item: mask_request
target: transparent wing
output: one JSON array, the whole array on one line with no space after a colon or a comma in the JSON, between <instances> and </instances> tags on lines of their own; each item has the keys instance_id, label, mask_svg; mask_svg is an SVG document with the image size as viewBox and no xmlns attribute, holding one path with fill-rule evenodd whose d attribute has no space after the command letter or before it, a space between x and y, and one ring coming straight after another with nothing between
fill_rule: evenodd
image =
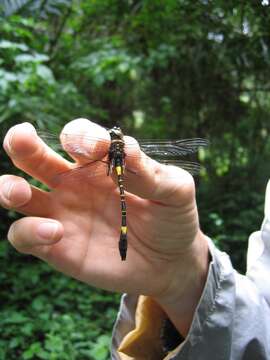
<instances>
[{"instance_id":1,"label":"transparent wing","mask_svg":"<svg viewBox=\"0 0 270 360\"><path fill-rule=\"evenodd\" d=\"M111 141L92 136L88 136L81 134L75 134L61 133L66 148L71 155L84 158L86 164L56 175L53 180L56 185L63 181L75 181L84 178L84 179L106 175L107 169L109 164L106 158L101 159L98 143L104 148L104 144L109 149ZM192 139L169 140L152 140L148 139L138 140L142 151L162 164L178 166L184 169L194 175L198 175L200 171L200 164L196 162L181 159L183 156L197 152L200 147L204 147L208 145L208 140L199 138L190 138ZM63 148L57 135L44 131L37 130L38 135L56 151L63 151ZM135 145L132 143L125 143L129 148ZM131 169L126 168L126 171L138 174ZM135 156L128 156L135 158Z\"/></svg>"},{"instance_id":2,"label":"transparent wing","mask_svg":"<svg viewBox=\"0 0 270 360\"><path fill-rule=\"evenodd\" d=\"M83 165L78 166L73 169L68 170L55 175L52 180L53 186L56 187L62 183L69 184L82 180L86 181L94 178L102 176L102 177L107 176L107 172L109 163L105 161L101 161L92 161ZM160 160L159 162L166 165L172 165L180 167L185 170L189 172L191 175L195 176L199 174L201 167L199 163L189 161L179 160ZM140 174L132 169L125 168L125 174L129 173L135 175L140 176Z\"/></svg>"},{"instance_id":3,"label":"transparent wing","mask_svg":"<svg viewBox=\"0 0 270 360\"><path fill-rule=\"evenodd\" d=\"M62 133L61 136L65 144L65 147L70 154L79 157L83 158L87 160L92 161L100 160L100 147L98 144L103 146L105 145L108 149L110 145L110 141L96 137L92 137L80 134L76 134ZM38 130L37 132L38 136L42 139L56 151L64 151L63 147L60 141L60 136L47 132Z\"/></svg>"},{"instance_id":4,"label":"transparent wing","mask_svg":"<svg viewBox=\"0 0 270 360\"><path fill-rule=\"evenodd\" d=\"M89 179L102 176L107 176L108 163L105 161L92 161L90 162L85 164L66 171L60 173L55 175L52 180L53 187L56 187L64 183L68 185L68 184L72 184L83 180L83 181L87 181Z\"/></svg>"},{"instance_id":5,"label":"transparent wing","mask_svg":"<svg viewBox=\"0 0 270 360\"><path fill-rule=\"evenodd\" d=\"M192 139L168 140L143 140L139 141L140 147L147 155L155 157L168 157L173 156L171 157L183 156L197 152L200 147L208 146L208 142L206 139L198 138L190 138Z\"/></svg>"},{"instance_id":6,"label":"transparent wing","mask_svg":"<svg viewBox=\"0 0 270 360\"><path fill-rule=\"evenodd\" d=\"M151 157L180 157L197 152L200 147L208 146L208 140L200 138L192 138L190 139L168 140L159 140L155 139L151 140L138 140L141 150ZM96 144L106 145L109 149L110 141L96 137L92 137L80 134L68 134L62 133L62 137L68 150L72 154L82 156L89 158L91 153L91 159L96 160L98 159L97 154ZM56 150L63 150L58 138L56 135L46 132L38 131L38 135L46 142L47 142ZM135 146L133 144L125 143L129 147ZM87 146L87 153L85 150L85 146ZM81 146L83 142L84 147Z\"/></svg>"},{"instance_id":7,"label":"transparent wing","mask_svg":"<svg viewBox=\"0 0 270 360\"><path fill-rule=\"evenodd\" d=\"M165 160L159 160L160 163L167 165L172 165L180 167L185 170L189 172L192 175L198 175L201 169L202 168L200 164L196 162L181 160L167 160L163 159Z\"/></svg>"}]
</instances>

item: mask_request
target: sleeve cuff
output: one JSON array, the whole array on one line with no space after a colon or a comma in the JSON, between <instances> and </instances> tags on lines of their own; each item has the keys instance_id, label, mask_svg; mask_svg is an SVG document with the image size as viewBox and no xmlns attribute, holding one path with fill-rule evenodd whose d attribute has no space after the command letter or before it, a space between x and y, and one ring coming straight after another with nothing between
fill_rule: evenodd
<instances>
[{"instance_id":1,"label":"sleeve cuff","mask_svg":"<svg viewBox=\"0 0 270 360\"><path fill-rule=\"evenodd\" d=\"M163 322L166 318L166 314L156 302L149 297L143 296L139 296L137 302L137 306L134 313L134 325L133 329L126 333L119 342L118 349L119 358L127 360L134 359L169 359L181 350L182 346L185 346L186 341L180 344L167 355L164 353L163 346L160 335ZM207 315L213 311L213 305L215 301L216 293L219 288L220 271L219 262L215 262L215 247L209 238L209 250L212 257L205 286L194 316L189 333L187 337L190 343L196 342L199 333L201 332L202 324Z\"/></svg>"}]
</instances>

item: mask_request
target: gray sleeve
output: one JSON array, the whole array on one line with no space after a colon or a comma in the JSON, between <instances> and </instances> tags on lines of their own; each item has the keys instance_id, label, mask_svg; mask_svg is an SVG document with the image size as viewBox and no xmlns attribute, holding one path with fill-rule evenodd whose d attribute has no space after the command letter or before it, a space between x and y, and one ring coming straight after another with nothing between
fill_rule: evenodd
<instances>
[{"instance_id":1,"label":"gray sleeve","mask_svg":"<svg viewBox=\"0 0 270 360\"><path fill-rule=\"evenodd\" d=\"M206 285L194 316L192 324L188 335L177 355L172 358L181 360L194 359L237 360L261 360L270 359L270 309L265 299L254 282L246 276L241 275L234 270L227 254L221 252L212 246L211 247L212 261L210 266Z\"/></svg>"},{"instance_id":2,"label":"gray sleeve","mask_svg":"<svg viewBox=\"0 0 270 360\"><path fill-rule=\"evenodd\" d=\"M261 360L270 359L270 309L264 297L260 292L253 280L246 276L240 275L233 269L228 255L218 250L209 242L212 258L205 287L195 313L189 333L177 352L171 359L192 360L202 360L206 359L223 360ZM116 350L124 336L136 326L134 321L137 302L137 297L124 295L121 302L120 311L113 332L112 359L119 359Z\"/></svg>"},{"instance_id":3,"label":"gray sleeve","mask_svg":"<svg viewBox=\"0 0 270 360\"><path fill-rule=\"evenodd\" d=\"M138 296L133 296L126 294L124 294L121 299L120 307L115 324L113 330L112 336L111 353L111 359L116 360L120 360L117 350L119 347L121 342L125 336L127 334L135 328L135 314L138 300Z\"/></svg>"},{"instance_id":4,"label":"gray sleeve","mask_svg":"<svg viewBox=\"0 0 270 360\"><path fill-rule=\"evenodd\" d=\"M212 258L204 290L194 315L190 330L185 340L173 354L170 359L185 360L270 360L270 183L268 184L266 198L265 217L261 230L254 233L250 236L248 253L247 272L245 276L236 272L233 268L228 255L218 250L209 239L209 247ZM120 310L113 332L112 359L119 360L116 350L124 336L135 327L135 314L138 297L123 295Z\"/></svg>"}]
</instances>

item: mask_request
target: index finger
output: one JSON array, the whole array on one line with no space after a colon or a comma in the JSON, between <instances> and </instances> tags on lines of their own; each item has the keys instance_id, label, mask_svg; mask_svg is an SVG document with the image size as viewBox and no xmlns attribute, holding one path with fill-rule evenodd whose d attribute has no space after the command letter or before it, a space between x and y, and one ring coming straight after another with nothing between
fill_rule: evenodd
<instances>
[{"instance_id":1,"label":"index finger","mask_svg":"<svg viewBox=\"0 0 270 360\"><path fill-rule=\"evenodd\" d=\"M29 123L24 123L13 126L8 131L4 139L3 146L5 150L11 159L15 166L50 187L53 187L53 177L60 172L66 171L72 167L72 164L55 152L39 138L33 125Z\"/></svg>"}]
</instances>

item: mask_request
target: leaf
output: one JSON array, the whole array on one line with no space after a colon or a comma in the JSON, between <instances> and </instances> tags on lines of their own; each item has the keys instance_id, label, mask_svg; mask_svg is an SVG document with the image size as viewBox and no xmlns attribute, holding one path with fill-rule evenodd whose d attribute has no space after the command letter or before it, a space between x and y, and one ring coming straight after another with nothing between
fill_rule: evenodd
<instances>
[{"instance_id":1,"label":"leaf","mask_svg":"<svg viewBox=\"0 0 270 360\"><path fill-rule=\"evenodd\" d=\"M36 69L36 72L38 76L47 82L51 84L53 84L55 81L52 70L48 67L42 64L39 64Z\"/></svg>"},{"instance_id":2,"label":"leaf","mask_svg":"<svg viewBox=\"0 0 270 360\"><path fill-rule=\"evenodd\" d=\"M35 327L33 323L31 322L29 322L25 324L21 327L21 333L24 335L30 337L28 336L34 335L34 331Z\"/></svg>"},{"instance_id":3,"label":"leaf","mask_svg":"<svg viewBox=\"0 0 270 360\"><path fill-rule=\"evenodd\" d=\"M59 336L52 334L48 334L45 343L45 347L48 351L53 352L59 353L61 354L64 350L64 340Z\"/></svg>"},{"instance_id":4,"label":"leaf","mask_svg":"<svg viewBox=\"0 0 270 360\"><path fill-rule=\"evenodd\" d=\"M60 11L61 7L65 6L66 7L70 6L71 0L48 0L44 2L44 0L4 0L2 5L3 5L4 12L6 17L14 14L19 11L23 8L33 14L34 10L39 15L43 15L47 13L50 14L54 14L60 16L62 11Z\"/></svg>"},{"instance_id":5,"label":"leaf","mask_svg":"<svg viewBox=\"0 0 270 360\"><path fill-rule=\"evenodd\" d=\"M4 320L4 323L7 324L21 324L27 322L29 319L22 314L18 312L14 312L10 314L9 317Z\"/></svg>"},{"instance_id":6,"label":"leaf","mask_svg":"<svg viewBox=\"0 0 270 360\"><path fill-rule=\"evenodd\" d=\"M17 11L30 1L31 0L4 0L3 3L4 11L6 16L8 16Z\"/></svg>"},{"instance_id":7,"label":"leaf","mask_svg":"<svg viewBox=\"0 0 270 360\"><path fill-rule=\"evenodd\" d=\"M34 342L36 343L32 343L29 348L25 351L23 352L22 357L24 360L28 360L31 359L36 358L36 354L37 356L42 350L42 348L40 342Z\"/></svg>"},{"instance_id":8,"label":"leaf","mask_svg":"<svg viewBox=\"0 0 270 360\"><path fill-rule=\"evenodd\" d=\"M97 342L92 348L90 351L90 353L93 357L96 360L106 360L108 357L111 340L109 336L105 335L102 335L98 337Z\"/></svg>"},{"instance_id":9,"label":"leaf","mask_svg":"<svg viewBox=\"0 0 270 360\"><path fill-rule=\"evenodd\" d=\"M31 305L34 310L39 312L43 310L42 309L45 307L45 301L44 297L40 296L38 297L37 297L33 300Z\"/></svg>"},{"instance_id":10,"label":"leaf","mask_svg":"<svg viewBox=\"0 0 270 360\"><path fill-rule=\"evenodd\" d=\"M5 49L17 49L23 51L28 51L29 49L29 48L26 44L13 42L6 40L1 40L0 43L0 48Z\"/></svg>"},{"instance_id":11,"label":"leaf","mask_svg":"<svg viewBox=\"0 0 270 360\"><path fill-rule=\"evenodd\" d=\"M49 58L47 55L35 53L36 54L21 54L14 57L14 59L16 62L17 63L40 63L48 60Z\"/></svg>"},{"instance_id":12,"label":"leaf","mask_svg":"<svg viewBox=\"0 0 270 360\"><path fill-rule=\"evenodd\" d=\"M20 344L21 346L21 339L18 337L14 337L14 339L13 337L9 343L9 348L14 349L18 347Z\"/></svg>"}]
</instances>

